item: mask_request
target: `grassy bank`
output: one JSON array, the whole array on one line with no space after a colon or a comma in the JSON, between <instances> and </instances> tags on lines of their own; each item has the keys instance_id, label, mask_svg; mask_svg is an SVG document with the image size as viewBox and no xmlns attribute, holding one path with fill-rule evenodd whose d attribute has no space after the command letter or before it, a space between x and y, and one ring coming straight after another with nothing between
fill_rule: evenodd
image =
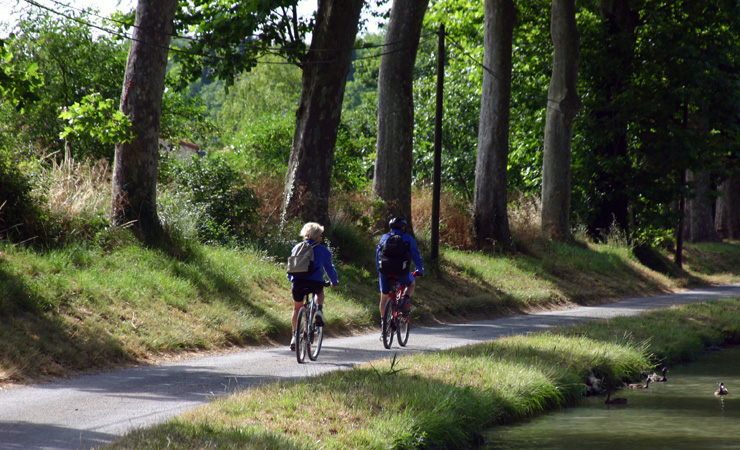
<instances>
[{"instance_id":1,"label":"grassy bank","mask_svg":"<svg viewBox=\"0 0 740 450\"><path fill-rule=\"evenodd\" d=\"M350 371L330 373L304 382L280 382L245 391L189 412L164 424L131 433L109 448L113 449L208 448L300 449L321 448L466 448L479 441L482 432L489 427L521 420L552 409L574 404L584 393L589 373L602 378L606 386L621 386L625 381L643 378L658 365L669 365L694 359L709 345L740 344L740 299L730 299L652 312L636 317L624 317L561 328L527 336L518 336L439 353L381 360Z\"/></svg>"},{"instance_id":2,"label":"grassy bank","mask_svg":"<svg viewBox=\"0 0 740 450\"><path fill-rule=\"evenodd\" d=\"M276 250L232 249L195 245L172 253L145 248L123 234L109 237L99 245L71 246L43 252L0 243L0 383L21 383L139 363L153 362L183 352L219 350L237 346L287 344L290 332L290 285L284 276L283 259ZM413 311L415 323L452 322L576 304L593 304L621 297L661 293L703 284L735 282L740 280L740 246L734 243L687 247L685 271L667 277L640 264L627 247L589 244L567 245L547 242L514 255L491 255L443 249L438 270L428 270L415 294ZM337 335L366 331L378 323L376 276L373 259L373 240L351 235L333 244L341 286L330 290L327 297L328 328ZM420 244L424 253L428 246L422 237Z\"/></svg>"}]
</instances>

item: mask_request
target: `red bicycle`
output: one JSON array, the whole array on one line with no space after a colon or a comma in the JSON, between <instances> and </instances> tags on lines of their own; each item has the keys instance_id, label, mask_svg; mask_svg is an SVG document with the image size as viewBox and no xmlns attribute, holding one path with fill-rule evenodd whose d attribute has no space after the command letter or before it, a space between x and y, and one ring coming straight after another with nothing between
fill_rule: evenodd
<instances>
[{"instance_id":1,"label":"red bicycle","mask_svg":"<svg viewBox=\"0 0 740 450\"><path fill-rule=\"evenodd\" d=\"M383 318L382 338L383 344L386 349L390 349L393 341L394 333L397 336L399 345L403 347L407 344L410 330L410 312L405 312L401 311L401 303L408 287L400 283L397 276L393 275L388 275L389 280L393 282L395 286L394 290L389 297L384 309ZM417 277L419 276L415 270L412 276Z\"/></svg>"}]
</instances>

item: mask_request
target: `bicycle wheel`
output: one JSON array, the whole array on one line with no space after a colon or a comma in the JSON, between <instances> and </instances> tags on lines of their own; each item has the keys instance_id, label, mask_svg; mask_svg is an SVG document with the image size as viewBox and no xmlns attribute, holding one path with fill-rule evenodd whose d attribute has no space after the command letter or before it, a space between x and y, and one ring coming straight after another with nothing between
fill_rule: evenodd
<instances>
[{"instance_id":1,"label":"bicycle wheel","mask_svg":"<svg viewBox=\"0 0 740 450\"><path fill-rule=\"evenodd\" d=\"M394 326L393 317L393 299L389 298L385 305L383 317L383 321L382 338L385 349L390 349L393 341Z\"/></svg>"},{"instance_id":2,"label":"bicycle wheel","mask_svg":"<svg viewBox=\"0 0 740 450\"><path fill-rule=\"evenodd\" d=\"M311 361L316 361L320 352L323 339L323 326L317 326L315 319L315 311L311 316L308 339L309 349L309 357Z\"/></svg>"},{"instance_id":3,"label":"bicycle wheel","mask_svg":"<svg viewBox=\"0 0 740 450\"><path fill-rule=\"evenodd\" d=\"M308 351L308 332L309 330L308 311L306 307L302 307L299 311L297 322L296 351L296 356L298 363L302 363L305 361L305 357Z\"/></svg>"},{"instance_id":4,"label":"bicycle wheel","mask_svg":"<svg viewBox=\"0 0 740 450\"><path fill-rule=\"evenodd\" d=\"M410 312L404 316L399 314L398 319L398 325L396 329L398 340L399 346L405 346L408 340L410 328Z\"/></svg>"}]
</instances>

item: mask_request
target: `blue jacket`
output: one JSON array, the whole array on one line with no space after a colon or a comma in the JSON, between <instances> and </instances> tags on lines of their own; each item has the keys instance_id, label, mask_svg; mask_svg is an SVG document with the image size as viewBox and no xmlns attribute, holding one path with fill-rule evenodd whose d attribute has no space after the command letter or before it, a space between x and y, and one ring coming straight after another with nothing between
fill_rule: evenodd
<instances>
[{"instance_id":1,"label":"blue jacket","mask_svg":"<svg viewBox=\"0 0 740 450\"><path fill-rule=\"evenodd\" d=\"M338 276L332 261L332 253L328 248L320 244L314 247L314 271L309 277L299 277L301 278L324 282L324 271L330 279L332 285L338 285ZM293 282L296 277L291 274L287 274L288 279ZM314 244L316 241L310 239L305 241L310 244ZM291 254L293 254L299 244L296 244L291 251Z\"/></svg>"},{"instance_id":2,"label":"blue jacket","mask_svg":"<svg viewBox=\"0 0 740 450\"><path fill-rule=\"evenodd\" d=\"M391 231L382 236L376 249L376 269L379 269L379 252L384 242L388 239L390 235L401 234L403 241L409 243L409 248L413 262L414 262L416 271L422 276L424 272L422 259L415 239L409 233L404 233L398 229L391 229Z\"/></svg>"}]
</instances>

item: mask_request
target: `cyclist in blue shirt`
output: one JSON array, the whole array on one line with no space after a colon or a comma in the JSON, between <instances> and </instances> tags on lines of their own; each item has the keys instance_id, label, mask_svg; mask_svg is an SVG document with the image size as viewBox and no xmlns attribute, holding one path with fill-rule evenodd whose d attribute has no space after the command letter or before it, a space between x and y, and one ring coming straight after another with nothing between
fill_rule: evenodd
<instances>
[{"instance_id":1,"label":"cyclist in blue shirt","mask_svg":"<svg viewBox=\"0 0 740 450\"><path fill-rule=\"evenodd\" d=\"M424 275L423 262L415 238L406 232L407 224L406 220L396 217L389 220L389 233L384 234L380 240L376 250L376 268L379 268L379 257L382 246L391 235L400 234L404 242L408 243L409 250L413 261L415 265L415 270L413 274L410 271L397 276L402 285L408 286L405 297L402 298L401 308L405 313L409 313L409 298L414 291L415 287L415 280L413 275L420 276ZM394 288L394 283L390 282L387 274L382 273L378 269L380 290L380 300L379 307L381 318L381 330L382 328L382 319L386 303Z\"/></svg>"},{"instance_id":2,"label":"cyclist in blue shirt","mask_svg":"<svg viewBox=\"0 0 740 450\"><path fill-rule=\"evenodd\" d=\"M301 231L301 235L305 242L312 244L317 243L314 247L314 271L306 277L298 277L288 273L287 277L292 283L292 295L294 302L292 318L292 326L293 332L290 347L291 351L295 350L297 320L299 311L303 304L303 297L302 288L308 288L312 294L316 294L316 301L318 308L316 319L317 324L323 326L324 280L324 272L328 276L332 287L338 286L338 276L332 261L332 252L322 244L324 227L318 223L310 222L304 225ZM294 254L299 243L292 250L290 254Z\"/></svg>"}]
</instances>

